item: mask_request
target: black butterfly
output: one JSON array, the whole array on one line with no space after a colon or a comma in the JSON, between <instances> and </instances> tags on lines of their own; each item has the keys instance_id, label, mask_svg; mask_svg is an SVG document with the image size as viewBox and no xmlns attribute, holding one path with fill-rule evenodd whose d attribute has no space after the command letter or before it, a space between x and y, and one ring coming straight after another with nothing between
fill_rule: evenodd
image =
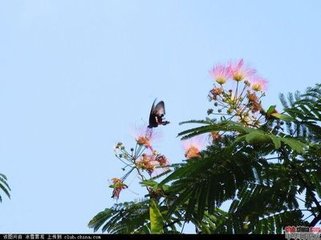
<instances>
[{"instance_id":1,"label":"black butterfly","mask_svg":"<svg viewBox=\"0 0 321 240\"><path fill-rule=\"evenodd\" d=\"M156 99L155 99L152 105L149 117L149 123L148 128L158 127L158 125L165 125L171 123L168 121L164 121L163 116L164 118L165 112L165 106L163 101L158 102L155 106L155 103Z\"/></svg>"}]
</instances>

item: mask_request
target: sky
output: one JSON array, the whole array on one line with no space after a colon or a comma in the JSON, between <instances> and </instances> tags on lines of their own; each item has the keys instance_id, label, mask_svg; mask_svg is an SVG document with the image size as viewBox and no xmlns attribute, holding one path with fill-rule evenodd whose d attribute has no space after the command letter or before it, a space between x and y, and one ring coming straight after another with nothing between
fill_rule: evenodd
<instances>
[{"instance_id":1,"label":"sky","mask_svg":"<svg viewBox=\"0 0 321 240\"><path fill-rule=\"evenodd\" d=\"M245 62L258 71L269 82L263 106L276 105L281 108L279 93L302 91L320 81L321 58L321 2L317 0L305 1L292 0L284 1L180 0L147 1L141 0L20 0L0 1L0 172L6 175L11 189L11 200L2 194L3 201L0 205L0 233L93 233L86 225L98 212L114 204L109 186L111 178L123 176L121 162L114 157L113 148L118 141L124 142L128 147L134 146L136 129L147 123L151 105L155 98L165 101L166 117L171 123L159 129L159 136L155 146L173 162L181 162L184 158L183 148L177 134L187 126L177 125L183 121L193 119L204 119L210 104L206 97L214 82L207 72L216 64L243 58ZM119 202L133 200L143 196L135 184L137 177L130 176L129 190L121 193Z\"/></svg>"}]
</instances>

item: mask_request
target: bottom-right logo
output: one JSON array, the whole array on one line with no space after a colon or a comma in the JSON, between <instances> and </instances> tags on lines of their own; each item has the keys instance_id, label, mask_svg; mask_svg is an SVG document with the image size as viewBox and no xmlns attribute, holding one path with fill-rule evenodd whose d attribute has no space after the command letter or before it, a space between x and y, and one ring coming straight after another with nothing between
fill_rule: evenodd
<instances>
[{"instance_id":1,"label":"bottom-right logo","mask_svg":"<svg viewBox=\"0 0 321 240\"><path fill-rule=\"evenodd\" d=\"M287 226L284 228L285 238L288 240L320 240L321 228L321 227L316 227L298 226Z\"/></svg>"}]
</instances>

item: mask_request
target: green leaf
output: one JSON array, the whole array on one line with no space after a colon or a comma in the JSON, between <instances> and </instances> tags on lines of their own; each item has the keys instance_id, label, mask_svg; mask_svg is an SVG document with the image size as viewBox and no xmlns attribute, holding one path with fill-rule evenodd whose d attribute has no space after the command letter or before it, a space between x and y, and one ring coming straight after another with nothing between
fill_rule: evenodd
<instances>
[{"instance_id":1,"label":"green leaf","mask_svg":"<svg viewBox=\"0 0 321 240\"><path fill-rule=\"evenodd\" d=\"M284 223L287 223L287 225L294 225L299 226L308 224L302 220L303 215L301 211L296 209L292 210L289 210L285 212L277 212L268 216L265 216L254 223L256 224L251 224L254 229L253 233L258 234L279 234L283 233Z\"/></svg>"},{"instance_id":2,"label":"green leaf","mask_svg":"<svg viewBox=\"0 0 321 240\"><path fill-rule=\"evenodd\" d=\"M9 199L10 197L10 191L11 191L10 187L7 182L7 179L5 175L0 173L0 189L6 194ZM2 200L2 198L0 194L0 203Z\"/></svg>"},{"instance_id":3,"label":"green leaf","mask_svg":"<svg viewBox=\"0 0 321 240\"><path fill-rule=\"evenodd\" d=\"M144 180L140 183L144 186L148 186L154 188L152 189L156 189L158 185L159 184L155 181L153 180Z\"/></svg>"},{"instance_id":4,"label":"green leaf","mask_svg":"<svg viewBox=\"0 0 321 240\"><path fill-rule=\"evenodd\" d=\"M215 123L211 121L187 121L180 124L192 123L196 123L203 124L203 126L198 127L190 129L183 131L178 134L178 137L181 137L182 140L190 138L200 134L209 133L213 131L223 131L238 132L241 134L245 134L250 132L254 130L254 129L247 127L246 127L239 123L231 121L223 121L219 123Z\"/></svg>"},{"instance_id":5,"label":"green leaf","mask_svg":"<svg viewBox=\"0 0 321 240\"><path fill-rule=\"evenodd\" d=\"M279 149L281 146L281 141L280 137L274 136L275 135L270 135L270 137L275 147L275 149Z\"/></svg>"},{"instance_id":6,"label":"green leaf","mask_svg":"<svg viewBox=\"0 0 321 240\"><path fill-rule=\"evenodd\" d=\"M261 144L265 143L270 142L270 137L263 132L258 131L254 131L246 135L246 138L245 138L248 143L253 144Z\"/></svg>"},{"instance_id":7,"label":"green leaf","mask_svg":"<svg viewBox=\"0 0 321 240\"><path fill-rule=\"evenodd\" d=\"M270 115L278 119L289 122L294 121L295 119L288 115L284 114L277 113L273 113Z\"/></svg>"},{"instance_id":8,"label":"green leaf","mask_svg":"<svg viewBox=\"0 0 321 240\"><path fill-rule=\"evenodd\" d=\"M90 228L93 228L95 233L103 224L104 224L111 215L112 214L112 210L107 208L105 210L100 212L95 216L94 217L88 224L89 229Z\"/></svg>"},{"instance_id":9,"label":"green leaf","mask_svg":"<svg viewBox=\"0 0 321 240\"><path fill-rule=\"evenodd\" d=\"M151 233L154 234L162 234L163 232L163 224L164 220L162 215L159 209L158 208L157 204L154 199L150 199L150 207L149 209L150 215Z\"/></svg>"},{"instance_id":10,"label":"green leaf","mask_svg":"<svg viewBox=\"0 0 321 240\"><path fill-rule=\"evenodd\" d=\"M304 149L305 146L307 146L303 143L295 139L291 138L281 138L281 141L288 145L291 148L295 151L299 153L303 153Z\"/></svg>"},{"instance_id":11,"label":"green leaf","mask_svg":"<svg viewBox=\"0 0 321 240\"><path fill-rule=\"evenodd\" d=\"M276 106L277 105L271 105L266 112L266 113L269 117L271 114L275 112Z\"/></svg>"},{"instance_id":12,"label":"green leaf","mask_svg":"<svg viewBox=\"0 0 321 240\"><path fill-rule=\"evenodd\" d=\"M100 228L102 232L108 231L106 232L113 234L120 234L143 233L150 233L149 226L149 201L145 200L138 202L128 202L116 204L111 208L107 208L103 211L99 213L89 222L88 226L96 231Z\"/></svg>"}]
</instances>

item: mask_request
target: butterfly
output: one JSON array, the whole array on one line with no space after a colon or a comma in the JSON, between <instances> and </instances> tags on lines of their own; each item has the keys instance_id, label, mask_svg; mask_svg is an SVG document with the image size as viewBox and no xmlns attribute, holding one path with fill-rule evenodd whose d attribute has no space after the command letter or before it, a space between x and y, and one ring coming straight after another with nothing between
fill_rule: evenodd
<instances>
[{"instance_id":1,"label":"butterfly","mask_svg":"<svg viewBox=\"0 0 321 240\"><path fill-rule=\"evenodd\" d=\"M163 116L164 118L165 112L165 106L164 101L159 101L155 106L156 99L155 99L152 105L149 117L149 123L148 128L158 127L158 125L165 125L171 123L168 121L164 121Z\"/></svg>"}]
</instances>

